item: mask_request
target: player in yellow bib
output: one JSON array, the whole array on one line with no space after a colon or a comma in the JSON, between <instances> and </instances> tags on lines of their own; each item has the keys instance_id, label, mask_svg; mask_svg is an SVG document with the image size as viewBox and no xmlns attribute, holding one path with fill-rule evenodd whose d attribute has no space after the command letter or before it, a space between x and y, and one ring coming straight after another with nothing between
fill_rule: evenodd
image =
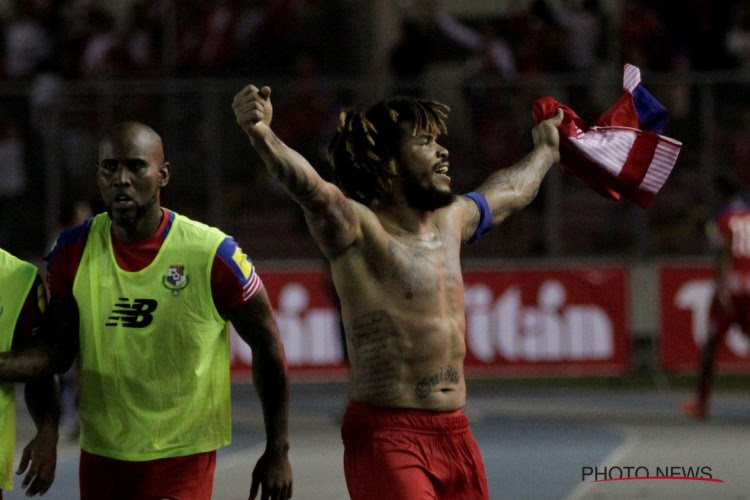
<instances>
[{"instance_id":1,"label":"player in yellow bib","mask_svg":"<svg viewBox=\"0 0 750 500\"><path fill-rule=\"evenodd\" d=\"M254 266L232 238L215 229L160 207L160 190L167 185L171 174L159 135L147 125L129 121L112 127L100 142L96 180L107 211L61 234L48 262L51 299L48 313L54 350L45 355L42 348L26 356L43 371L52 363L56 372L65 372L77 355L80 359L81 499L120 498L138 500L163 499L210 500L217 450L231 442L230 405L229 321L253 350L253 380L260 397L266 428L266 449L253 470L249 498L282 499L291 498L292 480L288 452L288 384L283 348L268 297Z\"/></svg>"},{"instance_id":2,"label":"player in yellow bib","mask_svg":"<svg viewBox=\"0 0 750 500\"><path fill-rule=\"evenodd\" d=\"M46 291L35 266L12 255L0 248L0 353L24 346L38 330L46 303ZM46 493L54 478L58 432L59 407L54 377L47 376L27 381L24 388L26 404L37 427L37 434L24 450L18 472L28 471L21 485L29 496ZM2 491L10 491L13 486L13 463L15 444L15 423L16 413L14 383L20 378L14 377L10 380L0 383L0 500L3 496Z\"/></svg>"}]
</instances>

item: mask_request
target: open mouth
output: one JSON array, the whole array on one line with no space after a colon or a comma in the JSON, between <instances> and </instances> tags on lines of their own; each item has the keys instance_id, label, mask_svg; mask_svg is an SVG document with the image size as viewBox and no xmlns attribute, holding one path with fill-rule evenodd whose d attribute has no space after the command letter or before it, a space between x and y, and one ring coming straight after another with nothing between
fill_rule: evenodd
<instances>
[{"instance_id":1,"label":"open mouth","mask_svg":"<svg viewBox=\"0 0 750 500\"><path fill-rule=\"evenodd\" d=\"M112 208L123 209L131 208L135 206L135 201L128 195L122 194L115 196L112 203Z\"/></svg>"},{"instance_id":2,"label":"open mouth","mask_svg":"<svg viewBox=\"0 0 750 500\"><path fill-rule=\"evenodd\" d=\"M446 162L442 163L440 163L434 167L433 172L442 176L448 179L451 179L448 175L449 168L449 164Z\"/></svg>"}]
</instances>

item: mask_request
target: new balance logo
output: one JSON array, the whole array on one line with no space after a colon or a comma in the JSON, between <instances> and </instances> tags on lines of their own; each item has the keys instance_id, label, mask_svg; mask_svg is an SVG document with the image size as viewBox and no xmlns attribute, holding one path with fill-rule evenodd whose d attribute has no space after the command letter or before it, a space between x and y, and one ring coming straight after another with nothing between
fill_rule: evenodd
<instances>
[{"instance_id":1,"label":"new balance logo","mask_svg":"<svg viewBox=\"0 0 750 500\"><path fill-rule=\"evenodd\" d=\"M133 299L132 304L128 298L120 297L114 307L105 326L116 326L121 323L123 327L134 328L143 328L151 324L153 317L152 313L156 310L158 304L156 300L150 299Z\"/></svg>"}]
</instances>

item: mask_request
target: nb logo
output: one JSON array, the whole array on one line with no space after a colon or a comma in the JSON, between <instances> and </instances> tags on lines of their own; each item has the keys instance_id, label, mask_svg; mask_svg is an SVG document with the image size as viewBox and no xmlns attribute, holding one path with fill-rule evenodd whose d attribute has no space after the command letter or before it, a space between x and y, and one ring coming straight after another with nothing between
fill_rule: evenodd
<instances>
[{"instance_id":1,"label":"nb logo","mask_svg":"<svg viewBox=\"0 0 750 500\"><path fill-rule=\"evenodd\" d=\"M105 326L116 326L121 323L123 327L134 328L143 328L151 324L153 320L153 313L157 307L157 301L152 299L133 299L132 304L128 298L120 297L114 307Z\"/></svg>"}]
</instances>

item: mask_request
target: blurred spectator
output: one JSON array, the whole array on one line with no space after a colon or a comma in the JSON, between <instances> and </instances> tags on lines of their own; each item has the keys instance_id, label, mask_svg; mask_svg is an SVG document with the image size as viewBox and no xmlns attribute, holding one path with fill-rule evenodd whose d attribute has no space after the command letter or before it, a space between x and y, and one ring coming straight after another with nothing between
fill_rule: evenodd
<instances>
[{"instance_id":1,"label":"blurred spectator","mask_svg":"<svg viewBox=\"0 0 750 500\"><path fill-rule=\"evenodd\" d=\"M117 86L128 78L201 75L224 76L249 71L284 77L284 83L294 87L288 96L285 137L325 168L320 132L336 126L337 110L371 91L356 78L369 51L357 48L375 26L362 19L361 3L337 0L130 0L126 3L85 0L9 0L3 3L0 33L0 78L21 80L30 100L6 93L0 105L15 121L23 145L26 203L34 212L29 194L42 186L48 168L58 167L61 189L70 202L89 201L89 188L68 192L66 186L88 169L90 143L104 113L113 116L151 116L173 111L172 103L148 85L119 95L77 93L82 79L118 77ZM735 126L736 119L748 120L742 84L698 87L692 78L696 71L735 68L750 76L750 0L551 0L496 3L504 8L476 15L481 7L442 0L400 0L385 10L404 13L402 37L392 49L389 60L395 84L388 92L420 95L428 84L456 97L459 89L466 100L452 103L457 116L471 121L471 132L459 131L447 138L454 155L471 155L479 166L524 150L523 137L512 123L527 123L529 102L541 95L562 95L582 114L602 108L594 100L608 92L605 72L599 80L591 74L592 68L603 70L627 61L657 75L649 89L670 109L670 128L686 145L679 176L701 173L705 148L750 181L749 125ZM691 197L682 192L649 211L648 229L660 252L687 253L696 217L690 210ZM568 77L579 71L599 90L566 96ZM715 123L696 128L694 116L707 110L705 96L715 99ZM455 75L463 61L462 89L452 88L453 80L424 82L427 74ZM707 189L703 183L674 179L675 186L686 183L686 193ZM355 77L331 87L328 74ZM184 198L204 196L186 182ZM366 13L376 13L381 3L373 1ZM229 161L223 176L240 167ZM464 174L456 176L455 183L471 183ZM15 168L13 161L0 167L0 173ZM202 150L195 149L195 161L202 162ZM561 186L562 198L569 195L569 186ZM173 132L183 134L190 120ZM13 189L4 175L2 189ZM65 97L68 90L76 92L74 100ZM349 40L344 56L341 39ZM631 214L615 215L631 222ZM524 86L513 85L522 77Z\"/></svg>"},{"instance_id":2,"label":"blurred spectator","mask_svg":"<svg viewBox=\"0 0 750 500\"><path fill-rule=\"evenodd\" d=\"M481 41L475 52L467 61L464 67L464 76L462 84L462 91L468 105L470 114L483 155L488 158L495 158L497 153L496 148L502 144L507 147L518 145L508 140L498 141L495 127L504 123L515 125L516 121L511 115L515 94L515 84L517 73L514 56L508 45L492 24L484 22L481 28ZM515 132L507 130L513 137Z\"/></svg>"},{"instance_id":3,"label":"blurred spectator","mask_svg":"<svg viewBox=\"0 0 750 500\"><path fill-rule=\"evenodd\" d=\"M313 165L317 167L327 162L326 155L327 144L321 133L326 127L330 121L331 116L338 116L338 110L332 109L333 96L329 90L323 85L319 60L311 53L300 53L296 58L293 69L294 79L291 86L281 98L284 104L277 107L280 117L278 121L277 132L287 144L293 147L310 160Z\"/></svg>"},{"instance_id":4,"label":"blurred spectator","mask_svg":"<svg viewBox=\"0 0 750 500\"><path fill-rule=\"evenodd\" d=\"M732 24L725 37L726 49L735 59L739 68L745 76L750 76L750 4L745 0L738 4L732 16Z\"/></svg>"},{"instance_id":5,"label":"blurred spectator","mask_svg":"<svg viewBox=\"0 0 750 500\"><path fill-rule=\"evenodd\" d=\"M38 65L31 81L29 92L29 113L31 126L33 130L42 131L48 129L56 116L64 92L65 82L65 73L60 68L60 64L65 64L55 59L51 59ZM43 135L47 134L39 132Z\"/></svg>"},{"instance_id":6,"label":"blurred spectator","mask_svg":"<svg viewBox=\"0 0 750 500\"><path fill-rule=\"evenodd\" d=\"M149 5L146 0L137 0L132 5L128 13L127 20L123 30L122 42L126 56L132 71L142 74L162 73L165 68L162 53L164 32L164 25L160 3Z\"/></svg>"},{"instance_id":7,"label":"blurred spectator","mask_svg":"<svg viewBox=\"0 0 750 500\"><path fill-rule=\"evenodd\" d=\"M750 192L750 104L746 102L737 103L736 113L737 121L731 127L726 142L721 149L728 152L728 157L731 176L736 179L741 189Z\"/></svg>"},{"instance_id":8,"label":"blurred spectator","mask_svg":"<svg viewBox=\"0 0 750 500\"><path fill-rule=\"evenodd\" d=\"M211 70L219 70L230 67L235 59L237 51L236 38L236 29L242 10L239 0L219 0L205 4L202 16L204 23L202 40L197 54L196 65L201 68Z\"/></svg>"},{"instance_id":9,"label":"blurred spectator","mask_svg":"<svg viewBox=\"0 0 750 500\"><path fill-rule=\"evenodd\" d=\"M654 84L651 89L669 109L671 118L676 121L688 119L693 97L693 90L688 82L691 74L695 68L689 42L695 37L694 28L685 28L686 23L690 23L693 15L685 12L690 8L676 8L666 1L640 0L626 0L620 13L619 28L619 41L622 57L621 62L634 64L644 70L671 74L670 81L660 85Z\"/></svg>"},{"instance_id":10,"label":"blurred spectator","mask_svg":"<svg viewBox=\"0 0 750 500\"><path fill-rule=\"evenodd\" d=\"M475 179L471 181L473 186L497 168L494 159L511 157L523 149L522 135L518 132L517 121L513 115L514 88L513 84L518 77L514 54L504 35L501 22L481 21L476 29L466 23L462 23L443 9L435 14L435 24L445 35L470 51L470 55L465 63L462 90L469 108L469 115L472 122L474 135L477 144L478 162L486 167L486 171L478 167L474 172Z\"/></svg>"},{"instance_id":11,"label":"blurred spectator","mask_svg":"<svg viewBox=\"0 0 750 500\"><path fill-rule=\"evenodd\" d=\"M395 79L395 83L391 93L397 95L420 97L424 96L425 90L424 74L434 59L434 49L433 36L435 27L430 17L422 16L417 16L413 19L407 19L403 21L400 40L392 49L390 55L390 65Z\"/></svg>"},{"instance_id":12,"label":"blurred spectator","mask_svg":"<svg viewBox=\"0 0 750 500\"><path fill-rule=\"evenodd\" d=\"M619 40L624 60L645 69L668 72L687 61L690 67L697 70L716 70L729 68L732 63L725 41L732 15L732 0L689 0L677 6L669 0L625 0L620 13L620 36Z\"/></svg>"},{"instance_id":13,"label":"blurred spectator","mask_svg":"<svg viewBox=\"0 0 750 500\"><path fill-rule=\"evenodd\" d=\"M0 182L0 247L15 253L26 249L19 247L21 236L24 231L23 200L27 185L27 174L24 149L26 145L20 125L6 113L1 113L0 118L0 178L3 182Z\"/></svg>"},{"instance_id":14,"label":"blurred spectator","mask_svg":"<svg viewBox=\"0 0 750 500\"><path fill-rule=\"evenodd\" d=\"M673 49L669 42L667 27L664 22L659 11L641 0L625 0L619 14L619 30L618 43L621 54L621 63L630 63L644 70L666 71L670 66L673 53Z\"/></svg>"},{"instance_id":15,"label":"blurred spectator","mask_svg":"<svg viewBox=\"0 0 750 500\"><path fill-rule=\"evenodd\" d=\"M591 85L595 80L595 71L599 62L606 53L606 40L605 33L606 19L598 0L549 0L548 4L555 23L562 28L564 39L564 50L563 54L566 66L565 71L575 79L568 87L569 96L567 104L576 109L584 121L593 118Z\"/></svg>"},{"instance_id":16,"label":"blurred spectator","mask_svg":"<svg viewBox=\"0 0 750 500\"><path fill-rule=\"evenodd\" d=\"M71 98L69 91L79 61L64 51L56 54L57 57L40 65L30 85L28 106L30 137L34 146L27 151L28 161L35 185L53 182L46 190L55 189L65 194L60 200L61 206L55 209L68 214L74 205L81 203L86 204L97 198L94 183L90 182L90 169L97 159L91 155L92 145L96 139L94 132L97 115L86 106L85 99Z\"/></svg>"},{"instance_id":17,"label":"blurred spectator","mask_svg":"<svg viewBox=\"0 0 750 500\"><path fill-rule=\"evenodd\" d=\"M514 48L518 70L520 75L537 75L562 69L560 30L554 25L554 18L549 8L544 0L533 0L527 11L520 11L512 13L509 18L509 37Z\"/></svg>"},{"instance_id":18,"label":"blurred spectator","mask_svg":"<svg viewBox=\"0 0 750 500\"><path fill-rule=\"evenodd\" d=\"M725 39L730 26L732 0L687 0L677 8L670 1L660 0L661 16L666 22L672 38L676 39L677 51L685 50L691 66L694 70L702 71L723 70L731 68L733 62L726 48Z\"/></svg>"},{"instance_id":19,"label":"blurred spectator","mask_svg":"<svg viewBox=\"0 0 750 500\"><path fill-rule=\"evenodd\" d=\"M203 9L198 1L189 0L181 3L178 9L173 5L168 9L169 15L174 16L175 30L174 51L175 49L174 60L175 69L181 73L189 73L195 69L195 65L205 34L205 23L203 17Z\"/></svg>"},{"instance_id":20,"label":"blurred spectator","mask_svg":"<svg viewBox=\"0 0 750 500\"><path fill-rule=\"evenodd\" d=\"M605 34L606 18L600 4L599 0L550 0L548 4L551 10L554 21L564 29L565 33L566 62L571 70L585 72L589 72L606 53L606 43Z\"/></svg>"},{"instance_id":21,"label":"blurred spectator","mask_svg":"<svg viewBox=\"0 0 750 500\"><path fill-rule=\"evenodd\" d=\"M517 76L517 71L514 54L503 34L499 33L494 23L488 20L481 22L479 28L475 29L466 24L462 23L442 9L435 14L435 24L441 31L473 54L467 62L467 74L489 72L506 81L514 81Z\"/></svg>"},{"instance_id":22,"label":"blurred spectator","mask_svg":"<svg viewBox=\"0 0 750 500\"><path fill-rule=\"evenodd\" d=\"M130 68L123 45L122 33L118 31L114 17L107 11L100 7L93 5L89 9L87 15L91 32L90 36L85 42L81 56L80 67L82 76L89 78L101 78L116 75L126 74Z\"/></svg>"},{"instance_id":23,"label":"blurred spectator","mask_svg":"<svg viewBox=\"0 0 750 500\"><path fill-rule=\"evenodd\" d=\"M27 181L24 157L24 142L20 126L10 116L2 116L0 119L0 180L0 196L4 200L9 200L22 194L25 190Z\"/></svg>"},{"instance_id":24,"label":"blurred spectator","mask_svg":"<svg viewBox=\"0 0 750 500\"><path fill-rule=\"evenodd\" d=\"M81 2L73 0L62 4L59 9L59 15L60 21L56 35L56 54L61 52L65 53L70 64L71 71L69 75L73 79L78 79L81 75L81 67L80 63L83 51L93 31L90 20L88 7Z\"/></svg>"},{"instance_id":25,"label":"blurred spectator","mask_svg":"<svg viewBox=\"0 0 750 500\"><path fill-rule=\"evenodd\" d=\"M6 76L11 79L24 79L30 77L39 64L50 57L54 48L52 35L48 33L43 22L43 17L36 7L36 3L30 0L17 2L14 10L4 29L4 44L5 52L4 71Z\"/></svg>"},{"instance_id":26,"label":"blurred spectator","mask_svg":"<svg viewBox=\"0 0 750 500\"><path fill-rule=\"evenodd\" d=\"M60 158L56 155L57 145L61 139L60 132L60 119L63 106L66 81L66 76L63 68L65 63L65 52L59 52L52 58L38 66L29 86L28 107L28 127L30 143L35 145L27 150L27 159L32 185L44 186L47 181L58 172L57 163L48 161L51 158Z\"/></svg>"},{"instance_id":27,"label":"blurred spectator","mask_svg":"<svg viewBox=\"0 0 750 500\"><path fill-rule=\"evenodd\" d=\"M261 67L270 72L277 72L280 68L287 69L293 58L293 44L295 37L289 35L295 33L296 23L296 13L294 7L297 2L293 0L249 0L241 12L236 26L235 41L238 50L237 62L240 67Z\"/></svg>"},{"instance_id":28,"label":"blurred spectator","mask_svg":"<svg viewBox=\"0 0 750 500\"><path fill-rule=\"evenodd\" d=\"M235 40L238 50L238 60L241 62L248 62L256 59L253 48L262 40L267 11L265 7L258 2L251 2L247 1L245 7L241 12L238 19L235 34Z\"/></svg>"}]
</instances>

